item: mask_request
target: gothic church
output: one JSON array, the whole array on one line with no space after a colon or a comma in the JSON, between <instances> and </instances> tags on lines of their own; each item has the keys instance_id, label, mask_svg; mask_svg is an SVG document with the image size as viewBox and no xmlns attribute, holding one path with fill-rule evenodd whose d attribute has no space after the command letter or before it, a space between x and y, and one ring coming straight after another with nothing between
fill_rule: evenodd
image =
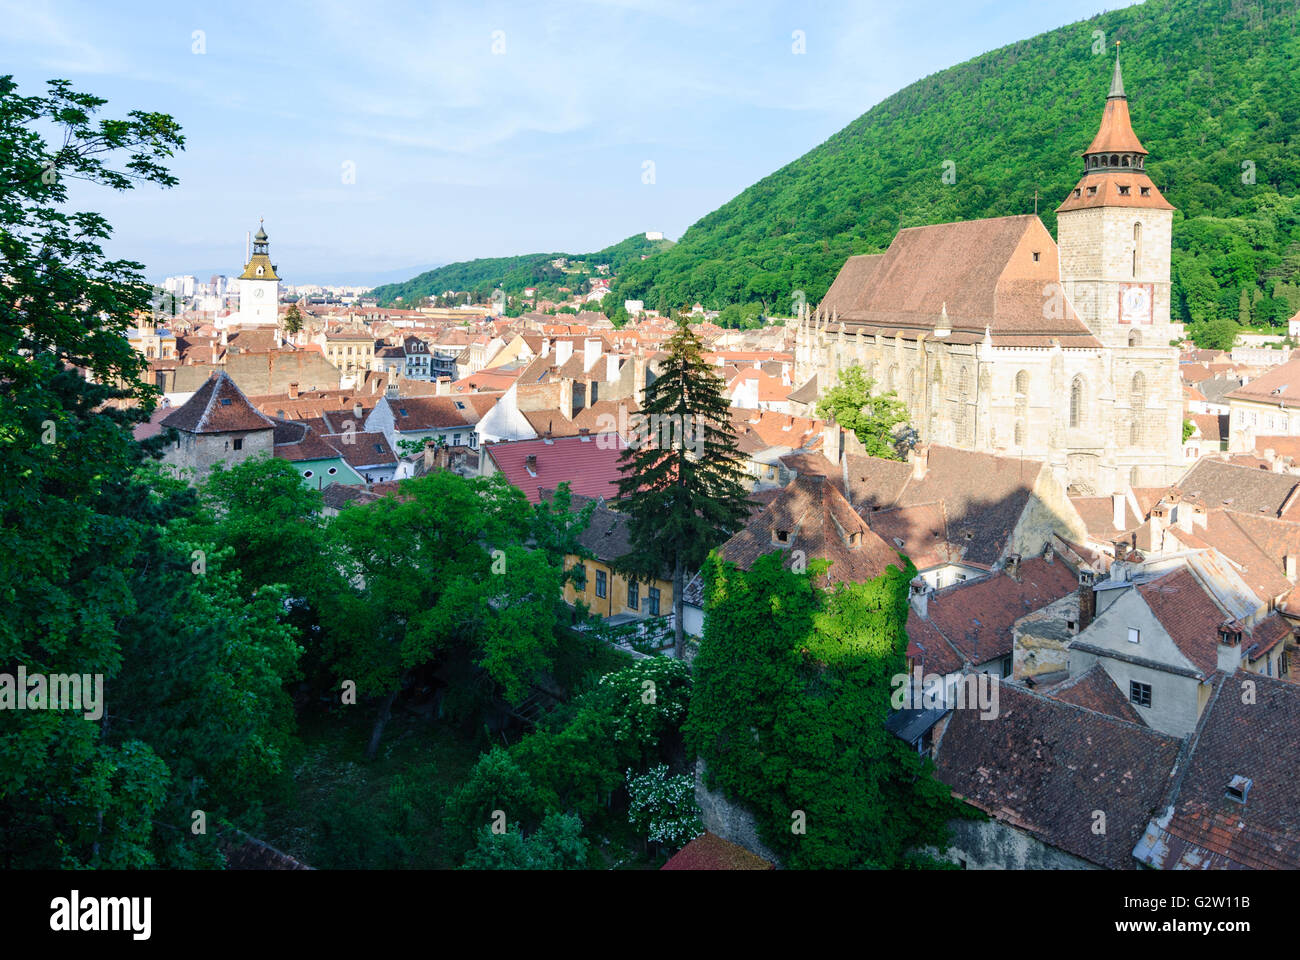
<instances>
[{"instance_id":1,"label":"gothic church","mask_svg":"<svg viewBox=\"0 0 1300 960\"><path fill-rule=\"evenodd\" d=\"M907 406L920 442L1046 460L1076 494L1108 494L1127 485L1152 486L1174 482L1182 471L1182 399L1177 350L1169 344L1183 332L1170 318L1171 207L1144 171L1147 152L1132 131L1118 58L1099 131L1085 152L1083 177L1058 208L1058 242L1034 214L902 229L884 254L849 257L816 311L805 311L798 321L795 382L803 385L791 399L811 399L835 384L841 370L858 363L883 391L893 390Z\"/></svg>"}]
</instances>

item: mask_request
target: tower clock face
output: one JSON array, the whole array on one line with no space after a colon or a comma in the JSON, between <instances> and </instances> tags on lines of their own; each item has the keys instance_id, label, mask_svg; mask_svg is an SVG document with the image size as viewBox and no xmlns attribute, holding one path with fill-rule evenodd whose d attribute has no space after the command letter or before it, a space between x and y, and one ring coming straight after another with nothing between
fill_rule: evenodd
<instances>
[{"instance_id":1,"label":"tower clock face","mask_svg":"<svg viewBox=\"0 0 1300 960\"><path fill-rule=\"evenodd\" d=\"M1120 289L1119 322L1126 324L1151 324L1152 318L1153 297L1150 284L1123 284Z\"/></svg>"},{"instance_id":2,"label":"tower clock face","mask_svg":"<svg viewBox=\"0 0 1300 960\"><path fill-rule=\"evenodd\" d=\"M259 298L263 297L264 291L260 287L253 289L253 295L255 298Z\"/></svg>"}]
</instances>

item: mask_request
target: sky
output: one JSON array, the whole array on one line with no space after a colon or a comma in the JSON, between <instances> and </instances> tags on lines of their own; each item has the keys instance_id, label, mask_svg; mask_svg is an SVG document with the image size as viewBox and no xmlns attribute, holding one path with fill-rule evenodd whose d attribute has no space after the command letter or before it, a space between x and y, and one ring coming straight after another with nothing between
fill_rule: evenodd
<instances>
[{"instance_id":1,"label":"sky","mask_svg":"<svg viewBox=\"0 0 1300 960\"><path fill-rule=\"evenodd\" d=\"M105 116L140 109L170 113L182 126L187 145L170 165L181 185L165 191L149 185L120 195L76 183L72 205L105 213L116 230L107 252L145 263L147 276L229 274L241 270L246 234L264 218L273 257L287 283L371 283L402 279L436 263L536 252L587 253L650 229L677 240L688 226L753 183L810 150L884 98L918 79L998 47L1124 4L1123 0L927 0L923 3L630 0L475 2L148 3L0 0L0 73L14 74L22 93L36 94L54 77L108 100Z\"/></svg>"}]
</instances>

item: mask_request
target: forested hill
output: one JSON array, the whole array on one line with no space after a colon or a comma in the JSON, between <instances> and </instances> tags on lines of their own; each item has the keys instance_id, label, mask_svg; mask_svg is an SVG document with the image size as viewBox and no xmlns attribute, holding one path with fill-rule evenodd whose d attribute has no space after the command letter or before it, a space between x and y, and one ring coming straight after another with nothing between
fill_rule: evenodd
<instances>
[{"instance_id":1,"label":"forested hill","mask_svg":"<svg viewBox=\"0 0 1300 960\"><path fill-rule=\"evenodd\" d=\"M671 251L627 266L613 288L618 297L683 305L699 301L711 307L756 300L782 314L790 311L792 290L804 290L810 303L820 300L847 255L884 250L901 227L1032 212L1037 189L1040 216L1055 234L1055 210L1082 173L1080 154L1097 131L1109 85L1116 40L1121 41L1121 61L1135 131L1151 155L1146 169L1178 211L1174 226L1176 311L1191 321L1226 315L1265 323L1300 306L1300 16L1295 0L1150 0L1002 48L919 81L883 101L826 142L753 186L691 227ZM954 181L944 183L945 163L950 162Z\"/></svg>"},{"instance_id":2,"label":"forested hill","mask_svg":"<svg viewBox=\"0 0 1300 960\"><path fill-rule=\"evenodd\" d=\"M519 294L525 287L537 287L543 296L553 295L558 286L567 286L576 290L584 281L597 274L596 265L608 264L613 275L630 263L671 248L674 242L667 240L647 240L644 234L638 234L594 253L577 255L559 252L530 254L512 257L478 259L454 263L422 273L410 280L378 287L372 292L381 303L388 304L398 301L409 304L427 297L437 297L449 290L474 292L477 300L486 300L498 286L510 295ZM564 268L555 267L552 262L562 258L568 261Z\"/></svg>"}]
</instances>

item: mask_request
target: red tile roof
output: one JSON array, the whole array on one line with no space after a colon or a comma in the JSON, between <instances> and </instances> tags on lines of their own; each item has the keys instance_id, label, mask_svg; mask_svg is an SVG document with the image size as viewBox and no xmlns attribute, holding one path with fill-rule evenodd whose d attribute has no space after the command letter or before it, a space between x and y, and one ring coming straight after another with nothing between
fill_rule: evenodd
<instances>
[{"instance_id":1,"label":"red tile roof","mask_svg":"<svg viewBox=\"0 0 1300 960\"><path fill-rule=\"evenodd\" d=\"M1219 627L1227 618L1187 567L1183 567L1154 581L1139 585L1137 589L1151 611L1183 655L1197 667L1203 677L1210 677L1218 667Z\"/></svg>"},{"instance_id":2,"label":"red tile roof","mask_svg":"<svg viewBox=\"0 0 1300 960\"><path fill-rule=\"evenodd\" d=\"M738 845L706 832L689 843L665 863L661 870L775 870L775 865L769 861L752 853Z\"/></svg>"},{"instance_id":3,"label":"red tile roof","mask_svg":"<svg viewBox=\"0 0 1300 960\"><path fill-rule=\"evenodd\" d=\"M928 599L927 608L928 619L967 661L976 666L1011 654L1013 646L1013 625L1017 619L1075 591L1079 587L1074 573L1062 562L1048 562L1040 557L1021 562L1018 581L1003 573L935 591Z\"/></svg>"},{"instance_id":4,"label":"red tile roof","mask_svg":"<svg viewBox=\"0 0 1300 960\"><path fill-rule=\"evenodd\" d=\"M621 474L618 461L625 447L622 438L613 432L583 437L556 438L552 443L542 439L488 444L483 448L509 482L524 492L530 503L539 503L542 489L553 490L562 482L569 482L571 493L594 498L617 499L617 482ZM527 463L530 456L536 458L532 464Z\"/></svg>"},{"instance_id":5,"label":"red tile roof","mask_svg":"<svg viewBox=\"0 0 1300 960\"><path fill-rule=\"evenodd\" d=\"M187 401L162 420L162 427L173 427L188 433L207 434L254 431L274 428L275 422L257 410L230 377L223 371L215 371Z\"/></svg>"}]
</instances>

